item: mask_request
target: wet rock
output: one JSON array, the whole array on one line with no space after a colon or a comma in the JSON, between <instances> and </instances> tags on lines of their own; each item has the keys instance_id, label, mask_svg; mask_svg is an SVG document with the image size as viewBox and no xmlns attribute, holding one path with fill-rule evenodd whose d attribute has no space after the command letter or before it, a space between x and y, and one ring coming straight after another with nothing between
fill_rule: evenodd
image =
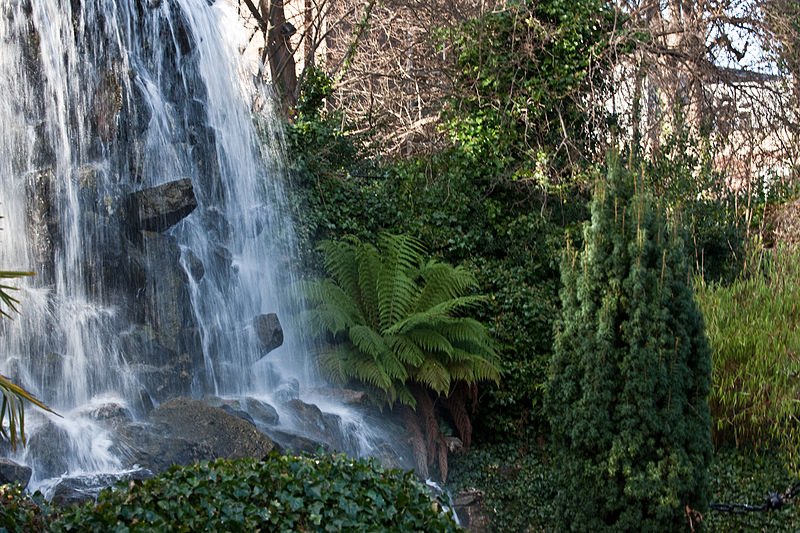
<instances>
[{"instance_id":1,"label":"wet rock","mask_svg":"<svg viewBox=\"0 0 800 533\"><path fill-rule=\"evenodd\" d=\"M226 412L243 420L255 426L256 426L256 422L250 414L245 411L236 408L229 405L224 405L219 407Z\"/></svg>"},{"instance_id":2,"label":"wet rock","mask_svg":"<svg viewBox=\"0 0 800 533\"><path fill-rule=\"evenodd\" d=\"M191 179L185 178L129 194L126 200L126 204L132 229L154 232L161 232L165 231L177 223L193 211L197 206Z\"/></svg>"},{"instance_id":3,"label":"wet rock","mask_svg":"<svg viewBox=\"0 0 800 533\"><path fill-rule=\"evenodd\" d=\"M320 452L325 453L330 452L330 445L326 442L319 441L289 432L269 428L266 431L267 435L277 444L278 450L282 453L300 453L315 454Z\"/></svg>"},{"instance_id":4,"label":"wet rock","mask_svg":"<svg viewBox=\"0 0 800 533\"><path fill-rule=\"evenodd\" d=\"M205 269L202 262L195 253L187 249L184 253L184 259L188 272L196 283L197 282L201 281L205 274Z\"/></svg>"},{"instance_id":5,"label":"wet rock","mask_svg":"<svg viewBox=\"0 0 800 533\"><path fill-rule=\"evenodd\" d=\"M366 393L363 391L359 391L351 389L340 388L320 387L309 391L312 396L342 403L346 405L362 405L366 399Z\"/></svg>"},{"instance_id":6,"label":"wet rock","mask_svg":"<svg viewBox=\"0 0 800 533\"><path fill-rule=\"evenodd\" d=\"M453 508L459 518L461 526L467 531L473 533L482 533L489 530L490 520L484 508L484 495L480 490L473 488L466 488L457 493L453 499Z\"/></svg>"},{"instance_id":7,"label":"wet rock","mask_svg":"<svg viewBox=\"0 0 800 533\"><path fill-rule=\"evenodd\" d=\"M219 458L264 457L274 448L273 442L265 435L259 432L253 425L221 408L210 406L201 401L184 398L176 398L159 406L151 413L150 421L164 431L165 435L208 446L210 455L207 459Z\"/></svg>"},{"instance_id":8,"label":"wet rock","mask_svg":"<svg viewBox=\"0 0 800 533\"><path fill-rule=\"evenodd\" d=\"M132 465L138 465L157 474L165 471L174 464L185 465L214 458L213 449L206 443L200 442L195 439L188 439L169 435L162 427L156 425L144 423L134 423L120 430L118 434L122 443L122 449L127 451L127 464Z\"/></svg>"},{"instance_id":9,"label":"wet rock","mask_svg":"<svg viewBox=\"0 0 800 533\"><path fill-rule=\"evenodd\" d=\"M167 365L157 366L142 364L133 364L129 366L134 375L154 400L162 402L174 397L183 396L190 394L193 380L192 361L187 353L173 358Z\"/></svg>"},{"instance_id":10,"label":"wet rock","mask_svg":"<svg viewBox=\"0 0 800 533\"><path fill-rule=\"evenodd\" d=\"M58 222L55 212L54 196L55 188L53 170L48 168L30 174L27 178L26 183L28 240L31 244L35 269L44 283L51 283L53 278L54 244L59 238L59 231Z\"/></svg>"},{"instance_id":11,"label":"wet rock","mask_svg":"<svg viewBox=\"0 0 800 533\"><path fill-rule=\"evenodd\" d=\"M251 397L248 397L243 400L246 411L258 422L268 425L276 425L279 421L279 415L276 409L271 405L267 403Z\"/></svg>"},{"instance_id":12,"label":"wet rock","mask_svg":"<svg viewBox=\"0 0 800 533\"><path fill-rule=\"evenodd\" d=\"M46 478L60 476L68 471L68 458L72 454L68 432L52 422L48 421L31 435L28 441L28 457L34 458L30 464L37 472L37 477Z\"/></svg>"},{"instance_id":13,"label":"wet rock","mask_svg":"<svg viewBox=\"0 0 800 533\"><path fill-rule=\"evenodd\" d=\"M102 405L91 410L88 414L89 417L108 427L114 428L132 421L133 417L129 409L122 405L113 402Z\"/></svg>"},{"instance_id":14,"label":"wet rock","mask_svg":"<svg viewBox=\"0 0 800 533\"><path fill-rule=\"evenodd\" d=\"M32 469L29 467L6 458L0 458L0 484L18 483L23 487L27 486L32 474Z\"/></svg>"},{"instance_id":15,"label":"wet rock","mask_svg":"<svg viewBox=\"0 0 800 533\"><path fill-rule=\"evenodd\" d=\"M297 379L291 378L279 384L275 391L273 393L274 400L280 404L284 404L299 398L299 382Z\"/></svg>"},{"instance_id":16,"label":"wet rock","mask_svg":"<svg viewBox=\"0 0 800 533\"><path fill-rule=\"evenodd\" d=\"M62 507L95 500L100 491L121 481L149 479L154 474L146 469L138 469L134 471L117 474L97 474L68 477L61 480L53 487L50 493L51 503Z\"/></svg>"},{"instance_id":17,"label":"wet rock","mask_svg":"<svg viewBox=\"0 0 800 533\"><path fill-rule=\"evenodd\" d=\"M346 440L342 432L341 419L338 415L323 412L315 405L306 403L298 399L288 401L285 405L291 419L291 425L301 433L316 441L327 442L337 451L343 451L347 449L345 444Z\"/></svg>"},{"instance_id":18,"label":"wet rock","mask_svg":"<svg viewBox=\"0 0 800 533\"><path fill-rule=\"evenodd\" d=\"M253 321L253 326L260 344L261 351L261 355L265 356L270 352L283 344L284 338L282 327L276 314L270 313L256 316Z\"/></svg>"}]
</instances>

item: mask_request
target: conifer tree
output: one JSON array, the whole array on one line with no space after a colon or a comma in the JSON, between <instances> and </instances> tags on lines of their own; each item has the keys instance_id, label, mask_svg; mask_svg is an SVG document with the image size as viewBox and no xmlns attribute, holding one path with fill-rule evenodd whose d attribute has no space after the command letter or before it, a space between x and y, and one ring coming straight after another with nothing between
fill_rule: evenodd
<instances>
[{"instance_id":1,"label":"conifer tree","mask_svg":"<svg viewBox=\"0 0 800 533\"><path fill-rule=\"evenodd\" d=\"M710 355L701 315L693 297L687 263L677 225L669 222L655 200L642 189L644 180L622 169L618 158L611 156L607 179L597 184L591 210L592 217L584 232L585 243L581 253L568 248L562 260L562 316L557 333L546 404L551 422L560 486L555 507L558 531L681 531L693 526L707 503L707 468L711 458L710 416L707 401L710 384Z\"/></svg>"}]
</instances>

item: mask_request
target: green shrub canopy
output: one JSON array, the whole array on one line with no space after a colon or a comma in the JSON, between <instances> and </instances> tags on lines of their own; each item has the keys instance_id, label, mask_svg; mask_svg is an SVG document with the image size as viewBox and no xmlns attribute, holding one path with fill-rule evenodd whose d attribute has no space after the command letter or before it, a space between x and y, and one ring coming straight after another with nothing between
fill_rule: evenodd
<instances>
[{"instance_id":1,"label":"green shrub canopy","mask_svg":"<svg viewBox=\"0 0 800 533\"><path fill-rule=\"evenodd\" d=\"M568 249L562 261L562 318L557 333L548 391L548 412L551 422L561 486L556 500L556 519L560 530L673 531L688 527L687 508L702 511L707 504L707 468L711 458L710 418L707 400L710 383L710 355L701 315L694 301L682 241L653 200L642 188L642 179L623 170L617 158L611 156L607 181L598 183L592 206L592 219L585 231L585 248L581 253Z\"/></svg>"}]
</instances>

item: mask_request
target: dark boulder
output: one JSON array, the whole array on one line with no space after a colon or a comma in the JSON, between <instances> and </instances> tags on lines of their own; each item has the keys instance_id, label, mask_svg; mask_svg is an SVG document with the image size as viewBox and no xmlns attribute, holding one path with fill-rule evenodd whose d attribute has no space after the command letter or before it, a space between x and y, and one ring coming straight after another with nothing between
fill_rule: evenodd
<instances>
[{"instance_id":1,"label":"dark boulder","mask_svg":"<svg viewBox=\"0 0 800 533\"><path fill-rule=\"evenodd\" d=\"M150 425L128 431L129 444L137 451L133 454L137 463L154 471L161 471L170 464L186 464L204 459L253 457L262 458L275 448L274 443L265 435L259 432L254 425L219 407L213 407L201 401L184 398L175 398L154 409L150 417Z\"/></svg>"},{"instance_id":2,"label":"dark boulder","mask_svg":"<svg viewBox=\"0 0 800 533\"><path fill-rule=\"evenodd\" d=\"M260 344L261 354L263 357L276 348L282 345L284 340L284 334L278 318L275 313L269 313L256 316L253 321L253 326Z\"/></svg>"},{"instance_id":3,"label":"dark boulder","mask_svg":"<svg viewBox=\"0 0 800 533\"><path fill-rule=\"evenodd\" d=\"M60 506L74 505L94 500L102 489L112 486L121 481L136 480L142 480L152 477L153 473L145 469L138 469L133 471L116 474L98 474L82 475L64 478L58 481L49 494L51 503Z\"/></svg>"},{"instance_id":4,"label":"dark boulder","mask_svg":"<svg viewBox=\"0 0 800 533\"><path fill-rule=\"evenodd\" d=\"M279 415L276 409L271 405L267 403L251 397L246 397L243 401L245 409L257 422L268 425L276 425L279 421Z\"/></svg>"},{"instance_id":5,"label":"dark boulder","mask_svg":"<svg viewBox=\"0 0 800 533\"><path fill-rule=\"evenodd\" d=\"M342 430L341 418L337 415L322 412L318 406L303 402L297 398L286 403L285 407L289 412L289 425L294 428L300 433L315 441L328 443L335 451L347 451L348 447L346 444L347 440Z\"/></svg>"},{"instance_id":6,"label":"dark boulder","mask_svg":"<svg viewBox=\"0 0 800 533\"><path fill-rule=\"evenodd\" d=\"M132 193L126 199L126 205L132 229L155 232L161 232L165 231L177 223L193 211L197 206L191 179L185 178Z\"/></svg>"},{"instance_id":7,"label":"dark boulder","mask_svg":"<svg viewBox=\"0 0 800 533\"><path fill-rule=\"evenodd\" d=\"M68 458L72 453L71 441L67 431L48 420L44 425L38 428L30 437L27 444L28 456L33 458L31 465L36 471L39 478L46 478L60 476L68 471Z\"/></svg>"},{"instance_id":8,"label":"dark boulder","mask_svg":"<svg viewBox=\"0 0 800 533\"><path fill-rule=\"evenodd\" d=\"M32 470L29 466L22 465L6 458L0 458L0 484L18 483L23 487L27 486L32 474Z\"/></svg>"}]
</instances>

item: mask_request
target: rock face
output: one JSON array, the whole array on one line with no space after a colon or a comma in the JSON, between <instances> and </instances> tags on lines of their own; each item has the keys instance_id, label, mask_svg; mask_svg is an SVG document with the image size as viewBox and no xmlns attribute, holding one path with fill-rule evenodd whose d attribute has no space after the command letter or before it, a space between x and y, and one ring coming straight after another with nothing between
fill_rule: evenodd
<instances>
[{"instance_id":1,"label":"rock face","mask_svg":"<svg viewBox=\"0 0 800 533\"><path fill-rule=\"evenodd\" d=\"M462 527L467 531L471 533L482 533L489 530L490 520L485 511L483 501L483 493L477 489L468 488L463 490L456 494L453 500L453 508L459 518Z\"/></svg>"},{"instance_id":2,"label":"rock face","mask_svg":"<svg viewBox=\"0 0 800 533\"><path fill-rule=\"evenodd\" d=\"M87 501L94 500L102 489L113 485L120 481L147 479L152 476L152 472L142 469L120 474L83 475L64 478L55 485L49 495L51 503L61 506L80 504Z\"/></svg>"},{"instance_id":3,"label":"rock face","mask_svg":"<svg viewBox=\"0 0 800 533\"><path fill-rule=\"evenodd\" d=\"M253 326L261 346L261 355L265 356L271 351L283 344L284 338L282 327L276 314L270 313L255 317L253 321Z\"/></svg>"},{"instance_id":4,"label":"rock face","mask_svg":"<svg viewBox=\"0 0 800 533\"><path fill-rule=\"evenodd\" d=\"M170 228L194 210L197 204L191 180L187 178L166 183L162 185L131 193L126 199L125 203L130 219L136 230L155 232L163 232Z\"/></svg>"},{"instance_id":5,"label":"rock face","mask_svg":"<svg viewBox=\"0 0 800 533\"><path fill-rule=\"evenodd\" d=\"M0 484L18 483L24 487L28 484L32 474L32 470L30 467L19 464L7 458L0 458Z\"/></svg>"},{"instance_id":6,"label":"rock face","mask_svg":"<svg viewBox=\"0 0 800 533\"><path fill-rule=\"evenodd\" d=\"M163 471L173 464L186 464L205 459L226 458L263 457L276 447L267 436L259 432L254 425L220 407L213 407L203 402L186 398L175 398L154 409L149 420L150 426L139 425L128 429L127 434L129 445L138 450L133 454L133 461L155 472Z\"/></svg>"},{"instance_id":7,"label":"rock face","mask_svg":"<svg viewBox=\"0 0 800 533\"><path fill-rule=\"evenodd\" d=\"M298 399L292 399L283 406L288 409L294 425L303 435L317 442L327 443L332 448L337 451L352 451L353 446L348 441L341 424L341 418L337 415L323 412L315 405L306 403Z\"/></svg>"}]
</instances>

